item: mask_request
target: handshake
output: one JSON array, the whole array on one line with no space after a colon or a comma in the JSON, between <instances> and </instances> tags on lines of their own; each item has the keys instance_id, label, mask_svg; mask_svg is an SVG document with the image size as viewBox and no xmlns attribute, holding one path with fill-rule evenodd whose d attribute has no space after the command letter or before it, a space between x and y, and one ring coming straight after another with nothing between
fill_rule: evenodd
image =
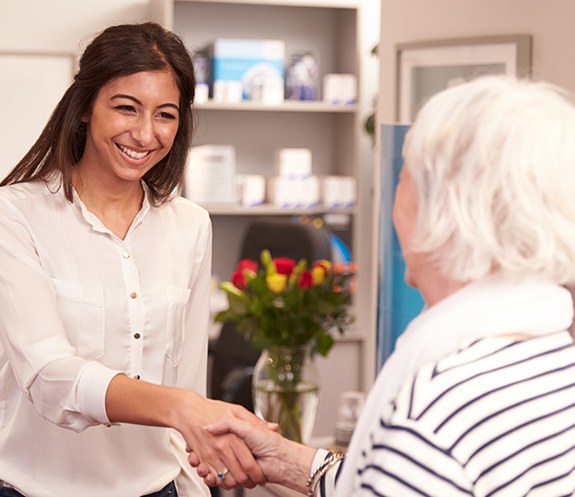
<instances>
[{"instance_id":1,"label":"handshake","mask_svg":"<svg viewBox=\"0 0 575 497\"><path fill-rule=\"evenodd\" d=\"M265 422L242 407L222 402L205 399L211 410L220 414L218 421L206 424L190 439L196 441L193 445L188 440L187 449L189 462L208 486L217 486L227 490L239 487L251 488L268 483L274 483L290 488L303 494L310 495L310 473L317 449L288 440L279 434L277 424Z\"/></svg>"}]
</instances>

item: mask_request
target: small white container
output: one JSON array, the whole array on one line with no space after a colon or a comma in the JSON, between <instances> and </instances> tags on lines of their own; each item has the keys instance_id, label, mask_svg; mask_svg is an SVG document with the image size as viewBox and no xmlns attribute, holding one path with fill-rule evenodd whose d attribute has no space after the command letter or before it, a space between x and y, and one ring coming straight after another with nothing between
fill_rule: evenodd
<instances>
[{"instance_id":1,"label":"small white container","mask_svg":"<svg viewBox=\"0 0 575 497\"><path fill-rule=\"evenodd\" d=\"M301 178L311 176L312 166L312 155L311 150L304 148L284 148L278 150L276 153L276 171L279 176L294 178Z\"/></svg>"}]
</instances>

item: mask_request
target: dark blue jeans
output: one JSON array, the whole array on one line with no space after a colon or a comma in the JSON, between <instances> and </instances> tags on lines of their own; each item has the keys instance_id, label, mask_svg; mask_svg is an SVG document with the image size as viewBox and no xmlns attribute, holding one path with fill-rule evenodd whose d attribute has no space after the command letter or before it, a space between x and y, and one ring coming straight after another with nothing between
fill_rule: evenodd
<instances>
[{"instance_id":1,"label":"dark blue jeans","mask_svg":"<svg viewBox=\"0 0 575 497\"><path fill-rule=\"evenodd\" d=\"M174 482L171 482L159 491L142 497L177 497L177 493ZM24 496L13 488L5 487L0 487L0 497L26 497Z\"/></svg>"}]
</instances>

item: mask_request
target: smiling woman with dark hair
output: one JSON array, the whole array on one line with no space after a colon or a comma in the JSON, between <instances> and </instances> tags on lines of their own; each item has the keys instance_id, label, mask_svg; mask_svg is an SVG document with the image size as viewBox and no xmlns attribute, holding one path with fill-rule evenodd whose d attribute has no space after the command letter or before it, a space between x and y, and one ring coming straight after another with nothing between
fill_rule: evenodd
<instances>
[{"instance_id":1,"label":"smiling woman with dark hair","mask_svg":"<svg viewBox=\"0 0 575 497\"><path fill-rule=\"evenodd\" d=\"M107 83L117 78L143 71L155 71L170 70L179 94L177 100L179 115L177 130L172 147L161 161L143 177L144 181L150 189L153 200L159 202L168 200L177 186L181 183L188 152L192 142L193 126L192 107L195 91L195 80L193 67L190 56L182 42L175 34L154 23L115 25L100 33L86 48L80 60L79 69L72 84L63 96L38 140L26 155L1 184L8 184L24 180L49 179L53 173L58 173L58 180L62 182L66 198L73 202L72 170L83 156L86 138L87 122L86 117L90 114L92 104L100 89Z\"/></svg>"},{"instance_id":2,"label":"smiling woman with dark hair","mask_svg":"<svg viewBox=\"0 0 575 497\"><path fill-rule=\"evenodd\" d=\"M227 416L264 424L243 408L205 399L211 262L211 224L206 210L174 194L181 184L193 130L192 111L195 84L191 59L179 37L154 23L113 26L96 37L83 53L78 74L53 113L40 138L2 183L0 198L0 496L53 497L138 497L143 495L192 497L210 494L186 462L186 446L198 452L214 474L223 475L223 485L263 483L264 477L244 443L233 434L224 441L204 431L203 425Z\"/></svg>"}]
</instances>

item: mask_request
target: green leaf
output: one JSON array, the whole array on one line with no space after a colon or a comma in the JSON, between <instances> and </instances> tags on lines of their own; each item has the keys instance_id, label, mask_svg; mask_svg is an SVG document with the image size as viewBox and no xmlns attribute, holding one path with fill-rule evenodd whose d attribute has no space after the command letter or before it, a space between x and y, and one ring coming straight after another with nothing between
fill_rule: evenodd
<instances>
[{"instance_id":1,"label":"green leaf","mask_svg":"<svg viewBox=\"0 0 575 497\"><path fill-rule=\"evenodd\" d=\"M228 310L221 311L216 314L214 318L215 322L226 322L232 320L234 320L236 317L234 313L230 312L229 308Z\"/></svg>"},{"instance_id":2,"label":"green leaf","mask_svg":"<svg viewBox=\"0 0 575 497\"><path fill-rule=\"evenodd\" d=\"M260 335L254 335L252 338L251 343L253 347L257 350L262 350L266 348L268 348L271 343L264 337Z\"/></svg>"},{"instance_id":3,"label":"green leaf","mask_svg":"<svg viewBox=\"0 0 575 497\"><path fill-rule=\"evenodd\" d=\"M325 357L331 348L332 348L334 341L331 335L325 332L322 332L316 336L316 349L319 354Z\"/></svg>"},{"instance_id":4,"label":"green leaf","mask_svg":"<svg viewBox=\"0 0 575 497\"><path fill-rule=\"evenodd\" d=\"M250 290L257 294L261 294L267 291L267 285L265 279L261 277L257 277L250 281L250 285L249 286Z\"/></svg>"},{"instance_id":5,"label":"green leaf","mask_svg":"<svg viewBox=\"0 0 575 497\"><path fill-rule=\"evenodd\" d=\"M266 274L275 274L275 268L270 251L266 249L264 249L261 253L261 260L262 264L265 269Z\"/></svg>"},{"instance_id":6,"label":"green leaf","mask_svg":"<svg viewBox=\"0 0 575 497\"><path fill-rule=\"evenodd\" d=\"M243 299L231 298L228 299L229 303L229 311L235 315L245 315L248 311L248 304L250 303Z\"/></svg>"}]
</instances>

